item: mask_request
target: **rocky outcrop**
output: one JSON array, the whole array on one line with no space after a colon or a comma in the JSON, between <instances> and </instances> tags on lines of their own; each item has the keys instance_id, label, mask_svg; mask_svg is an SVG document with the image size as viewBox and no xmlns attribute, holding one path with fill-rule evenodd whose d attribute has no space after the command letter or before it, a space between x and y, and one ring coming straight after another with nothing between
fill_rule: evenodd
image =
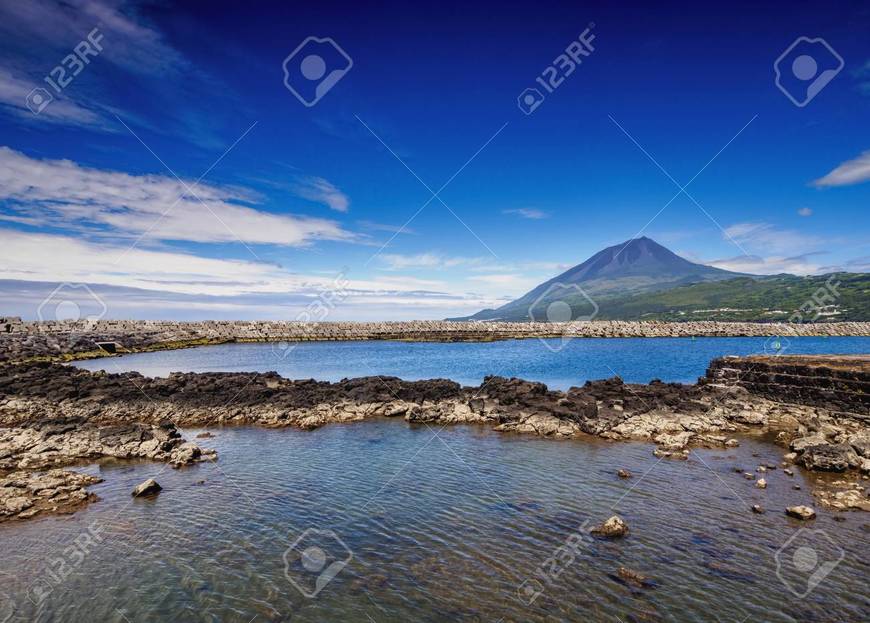
<instances>
[{"instance_id":1,"label":"rocky outcrop","mask_svg":"<svg viewBox=\"0 0 870 623\"><path fill-rule=\"evenodd\" d=\"M43 473L18 470L0 477L0 522L18 519L27 519L40 514L55 514L70 513L96 499L95 495L87 492L86 487L102 481L96 476L55 469Z\"/></svg>"},{"instance_id":2,"label":"rocky outcrop","mask_svg":"<svg viewBox=\"0 0 870 623\"><path fill-rule=\"evenodd\" d=\"M210 450L203 450L183 439L172 422L167 421L152 425L135 422L104 425L78 417L56 417L38 420L10 428L0 428L0 473L18 470L41 470L72 465L103 458L129 459L138 458L166 462L178 467L214 457L215 453Z\"/></svg>"},{"instance_id":3,"label":"rocky outcrop","mask_svg":"<svg viewBox=\"0 0 870 623\"><path fill-rule=\"evenodd\" d=\"M135 422L102 425L82 417L52 417L28 422L9 428L0 428L0 521L28 518L41 513L61 513L71 511L97 498L86 491L86 486L102 481L97 477L64 470L58 468L109 458L116 459L140 458L170 463L175 468L203 460L210 460L216 457L214 450L204 450L183 439L172 422L164 422L154 425Z\"/></svg>"},{"instance_id":4,"label":"rocky outcrop","mask_svg":"<svg viewBox=\"0 0 870 623\"><path fill-rule=\"evenodd\" d=\"M136 373L107 374L46 362L0 365L0 474L17 470L42 470L105 458L147 458L179 466L215 457L212 453L182 439L175 426L202 427L250 424L269 427L295 426L306 429L375 417L397 417L422 425L483 424L499 431L565 438L592 435L610 440L644 440L656 443L656 457L689 460L691 446L726 448L736 446L735 434L770 434L791 451L788 459L809 469L829 471L870 471L870 437L864 413L772 400L772 395L749 386L725 382L715 373L694 386L654 381L646 385L627 385L618 378L589 382L565 391L551 391L542 383L492 376L477 387L465 387L446 379L407 381L392 377L369 377L331 382L286 379L274 373L175 373L166 378L148 378ZM777 466L770 464L757 468L760 473ZM756 480L754 472L745 472L746 479Z\"/></svg>"}]
</instances>

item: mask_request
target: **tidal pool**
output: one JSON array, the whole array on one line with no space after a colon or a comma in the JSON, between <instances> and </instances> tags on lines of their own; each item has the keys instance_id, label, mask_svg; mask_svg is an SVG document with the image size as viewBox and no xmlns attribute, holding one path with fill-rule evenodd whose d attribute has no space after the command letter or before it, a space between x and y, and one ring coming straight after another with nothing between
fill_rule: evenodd
<instances>
[{"instance_id":1,"label":"tidal pool","mask_svg":"<svg viewBox=\"0 0 870 623\"><path fill-rule=\"evenodd\" d=\"M149 462L112 462L78 468L106 479L92 489L101 499L73 515L0 525L0 621L131 622L158 621L353 621L630 622L634 621L727 622L867 621L870 617L870 596L867 585L870 517L860 513L835 514L821 510L815 522L799 522L784 515L786 505L813 504L811 474L799 470L790 478L780 468L767 473L768 489L760 490L733 470L781 460L782 449L760 440L743 438L739 449L693 451L688 462L653 458L651 444L549 439L500 433L473 426L438 428L378 419L316 430L212 429L216 437L196 441L219 451L220 461L177 470ZM631 526L627 538L607 541L588 535L588 528L618 513ZM164 491L152 499L132 499L129 491L149 476L157 479ZM632 585L619 576L621 566L649 577L648 587ZM756 516L748 508L760 503L768 512ZM631 470L632 479L617 478L618 468ZM200 431L185 430L191 440Z\"/></svg>"}]
</instances>

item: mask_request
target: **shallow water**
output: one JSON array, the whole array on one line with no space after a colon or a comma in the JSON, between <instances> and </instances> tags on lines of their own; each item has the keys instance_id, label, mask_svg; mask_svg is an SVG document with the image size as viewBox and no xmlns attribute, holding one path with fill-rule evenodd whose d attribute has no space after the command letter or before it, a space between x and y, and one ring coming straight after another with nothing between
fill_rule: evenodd
<instances>
[{"instance_id":1,"label":"shallow water","mask_svg":"<svg viewBox=\"0 0 870 623\"><path fill-rule=\"evenodd\" d=\"M870 353L870 337L820 338L799 338L628 338L553 340L526 339L483 343L439 343L390 341L232 344L171 351L127 355L120 357L78 362L80 368L112 372L138 371L148 376L165 376L174 371L199 372L230 371L276 371L286 378L312 378L329 381L372 375L397 376L407 380L450 378L465 385L479 385L487 375L511 376L547 383L551 389L565 389L592 379L608 378L617 375L629 382L646 383L655 378L671 382L693 382L702 375L713 358L725 355L823 353Z\"/></svg>"},{"instance_id":2,"label":"shallow water","mask_svg":"<svg viewBox=\"0 0 870 623\"><path fill-rule=\"evenodd\" d=\"M92 489L102 500L73 515L0 525L0 591L10 598L1 605L22 621L317 621L596 621L744 622L861 621L870 618L867 583L870 519L863 513L843 513L844 523L823 511L814 522L800 523L783 515L785 505L813 504L805 472L790 478L779 469L767 474L768 488L762 491L733 471L735 464L751 470L761 462L779 462L782 450L757 440L743 438L741 448L724 451L697 450L687 462L655 459L650 444L548 439L491 432L483 427L462 426L438 429L382 419L313 430L217 429L215 438L198 441L219 451L220 461L177 470L153 463L115 463L82 468L106 479ZM632 530L624 540L608 541L590 538L584 528L619 512ZM132 486L153 475L165 487L154 499L131 499ZM615 575L621 565L651 577L649 588L628 587ZM336 575L311 599L301 593L317 591L317 577L336 560ZM88 529L95 538L87 547L69 548ZM803 599L810 577L821 569L821 582ZM633 471L634 479L620 480L614 473L619 466ZM765 515L752 515L747 506L758 503L769 509ZM307 570L293 552L308 551ZM796 567L794 552L800 564L817 557L811 569ZM531 578L532 594L519 588Z\"/></svg>"}]
</instances>

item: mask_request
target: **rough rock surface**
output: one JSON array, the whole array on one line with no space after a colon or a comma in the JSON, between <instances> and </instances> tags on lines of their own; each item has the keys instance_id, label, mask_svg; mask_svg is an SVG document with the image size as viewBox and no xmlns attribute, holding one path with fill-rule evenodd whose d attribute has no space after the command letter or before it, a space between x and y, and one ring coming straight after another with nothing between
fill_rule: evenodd
<instances>
[{"instance_id":1,"label":"rough rock surface","mask_svg":"<svg viewBox=\"0 0 870 623\"><path fill-rule=\"evenodd\" d=\"M628 533L629 529L627 524L618 516L612 516L602 524L592 529L591 532L598 535L609 538L616 538L624 536Z\"/></svg>"},{"instance_id":2,"label":"rough rock surface","mask_svg":"<svg viewBox=\"0 0 870 623\"><path fill-rule=\"evenodd\" d=\"M96 498L86 492L85 487L102 480L93 476L57 469L105 458L128 459L138 458L167 462L176 467L215 458L215 451L202 449L184 440L170 421L154 425L132 422L105 424L87 421L84 417L65 417L61 416L20 423L12 428L0 428L0 522L11 519L31 517L39 513L71 511Z\"/></svg>"},{"instance_id":3,"label":"rough rock surface","mask_svg":"<svg viewBox=\"0 0 870 623\"><path fill-rule=\"evenodd\" d=\"M700 322L618 321L560 322L467 322L445 321L369 322L221 321L188 322L117 320L43 321L31 322L11 317L0 319L0 361L17 361L35 357L98 356L102 352L129 352L231 342L280 342L353 340L478 341L527 338L598 337L785 336L817 335L822 336L843 336L870 335L870 322L765 323L704 321Z\"/></svg>"},{"instance_id":4,"label":"rough rock surface","mask_svg":"<svg viewBox=\"0 0 870 623\"><path fill-rule=\"evenodd\" d=\"M141 497L154 495L160 492L163 488L153 478L149 478L135 487L132 492L132 497Z\"/></svg>"},{"instance_id":5,"label":"rough rock surface","mask_svg":"<svg viewBox=\"0 0 870 623\"><path fill-rule=\"evenodd\" d=\"M0 476L0 522L17 519L24 519L47 513L70 513L89 502L96 500L96 495L86 492L86 487L102 481L99 477L58 469L54 469L43 473L20 470Z\"/></svg>"},{"instance_id":6,"label":"rough rock surface","mask_svg":"<svg viewBox=\"0 0 870 623\"><path fill-rule=\"evenodd\" d=\"M735 434L770 434L792 451L790 460L809 469L853 472L870 468L870 435L867 412L870 398L849 384L843 398L832 388L832 405L849 405L853 411L780 401L714 371L694 386L654 381L646 385L628 385L617 377L552 392L544 384L490 375L479 387L463 387L450 380L403 381L393 377L366 377L333 383L310 380L288 380L274 373L175 373L166 378L148 378L136 373L110 374L45 362L16 364L0 364L0 477L17 470L44 470L107 457L152 459L179 466L214 457L214 453L182 440L175 426L201 427L252 424L270 427L294 426L309 429L332 423L357 421L372 417L400 417L418 424L484 424L500 431L558 437L596 436L611 440L646 440L658 443L657 456L688 460L690 446L733 447Z\"/></svg>"},{"instance_id":7,"label":"rough rock surface","mask_svg":"<svg viewBox=\"0 0 870 623\"><path fill-rule=\"evenodd\" d=\"M803 505L786 507L786 513L790 516L798 519L805 520L815 519L816 515L815 511L811 508Z\"/></svg>"}]
</instances>

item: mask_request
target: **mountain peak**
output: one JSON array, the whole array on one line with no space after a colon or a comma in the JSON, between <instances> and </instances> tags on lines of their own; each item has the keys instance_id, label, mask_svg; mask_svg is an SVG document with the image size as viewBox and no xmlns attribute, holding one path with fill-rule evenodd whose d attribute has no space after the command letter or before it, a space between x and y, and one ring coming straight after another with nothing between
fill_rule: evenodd
<instances>
[{"instance_id":1,"label":"mountain peak","mask_svg":"<svg viewBox=\"0 0 870 623\"><path fill-rule=\"evenodd\" d=\"M648 292L697 283L735 278L743 275L689 261L679 256L649 237L641 236L601 250L582 263L541 284L520 298L495 310L485 310L474 315L471 319L495 319L528 320L530 307L551 295L555 290L563 290L568 287L579 288L588 296L598 299Z\"/></svg>"}]
</instances>

